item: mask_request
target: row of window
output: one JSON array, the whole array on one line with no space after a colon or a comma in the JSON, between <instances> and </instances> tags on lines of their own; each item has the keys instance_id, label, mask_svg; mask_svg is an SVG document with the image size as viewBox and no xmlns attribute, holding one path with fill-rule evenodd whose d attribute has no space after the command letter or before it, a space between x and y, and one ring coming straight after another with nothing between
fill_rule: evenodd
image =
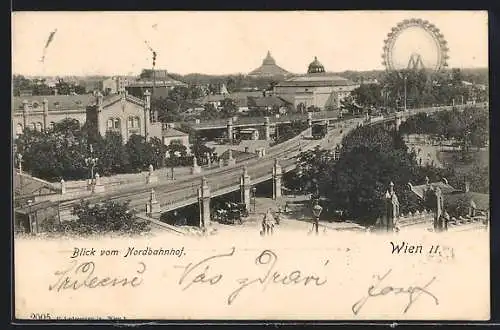
<instances>
[{"instance_id":1,"label":"row of window","mask_svg":"<svg viewBox=\"0 0 500 330\"><path fill-rule=\"evenodd\" d=\"M28 126L29 129L41 132L43 128L43 124L40 122L35 122L37 123L32 123L29 125ZM19 135L23 133L23 125L19 123L19 124L16 125L16 134ZM48 126L48 129L53 129L55 124L54 122L50 122Z\"/></svg>"},{"instance_id":2,"label":"row of window","mask_svg":"<svg viewBox=\"0 0 500 330\"><path fill-rule=\"evenodd\" d=\"M107 129L110 130L119 130L121 126L121 122L120 118L114 118L112 117L107 120ZM128 119L127 126L129 129L132 128L140 128L140 118L138 117L129 117Z\"/></svg>"}]
</instances>

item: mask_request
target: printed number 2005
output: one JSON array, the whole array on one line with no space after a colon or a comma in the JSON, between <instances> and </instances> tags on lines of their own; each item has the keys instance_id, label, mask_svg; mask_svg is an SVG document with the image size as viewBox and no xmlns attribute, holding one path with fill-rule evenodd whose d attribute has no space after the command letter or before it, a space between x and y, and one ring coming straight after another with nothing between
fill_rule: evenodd
<instances>
[{"instance_id":1,"label":"printed number 2005","mask_svg":"<svg viewBox=\"0 0 500 330\"><path fill-rule=\"evenodd\" d=\"M32 313L30 316L31 319L41 320L45 320L50 319L50 314L48 313Z\"/></svg>"}]
</instances>

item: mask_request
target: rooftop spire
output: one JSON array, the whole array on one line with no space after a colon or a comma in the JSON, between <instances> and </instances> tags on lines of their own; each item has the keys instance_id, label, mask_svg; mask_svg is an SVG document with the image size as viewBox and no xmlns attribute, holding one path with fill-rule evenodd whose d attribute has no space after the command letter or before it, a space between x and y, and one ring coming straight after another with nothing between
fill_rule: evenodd
<instances>
[{"instance_id":1,"label":"rooftop spire","mask_svg":"<svg viewBox=\"0 0 500 330\"><path fill-rule=\"evenodd\" d=\"M269 50L268 50L266 58L263 61L263 65L276 65L276 63Z\"/></svg>"},{"instance_id":2,"label":"rooftop spire","mask_svg":"<svg viewBox=\"0 0 500 330\"><path fill-rule=\"evenodd\" d=\"M258 68L249 73L250 76L279 76L286 75L289 73L288 72L277 65L275 60L272 56L270 51L268 49L266 57L262 60L262 65Z\"/></svg>"}]
</instances>

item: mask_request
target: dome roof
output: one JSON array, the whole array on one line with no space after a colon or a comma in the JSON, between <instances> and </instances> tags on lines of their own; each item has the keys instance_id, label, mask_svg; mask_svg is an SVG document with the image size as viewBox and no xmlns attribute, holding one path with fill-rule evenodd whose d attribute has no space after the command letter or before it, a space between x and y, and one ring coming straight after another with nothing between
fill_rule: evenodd
<instances>
[{"instance_id":1,"label":"dome roof","mask_svg":"<svg viewBox=\"0 0 500 330\"><path fill-rule=\"evenodd\" d=\"M324 67L323 66L318 60L316 56L314 57L314 61L309 64L308 70L308 74L315 73L324 73L325 71Z\"/></svg>"},{"instance_id":2,"label":"dome roof","mask_svg":"<svg viewBox=\"0 0 500 330\"><path fill-rule=\"evenodd\" d=\"M277 65L276 62L272 56L271 57L270 51L268 51L266 56L263 61L261 66L258 68L249 73L250 76L265 76L269 77L274 76L282 76L290 74L285 70Z\"/></svg>"},{"instance_id":3,"label":"dome roof","mask_svg":"<svg viewBox=\"0 0 500 330\"><path fill-rule=\"evenodd\" d=\"M276 65L276 63L274 59L271 55L270 51L268 51L267 55L264 59L263 61L263 65Z\"/></svg>"}]
</instances>

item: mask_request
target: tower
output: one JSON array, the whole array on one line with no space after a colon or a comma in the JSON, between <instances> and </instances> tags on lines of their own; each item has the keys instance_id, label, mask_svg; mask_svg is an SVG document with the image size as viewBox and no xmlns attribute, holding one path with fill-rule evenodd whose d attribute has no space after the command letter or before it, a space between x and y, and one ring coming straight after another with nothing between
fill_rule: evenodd
<instances>
[{"instance_id":1,"label":"tower","mask_svg":"<svg viewBox=\"0 0 500 330\"><path fill-rule=\"evenodd\" d=\"M414 71L421 69L421 70L425 69L422 59L421 55L417 53L413 53L410 57L408 62L407 69L410 70L416 70Z\"/></svg>"},{"instance_id":2,"label":"tower","mask_svg":"<svg viewBox=\"0 0 500 330\"><path fill-rule=\"evenodd\" d=\"M384 217L386 222L384 223L386 231L392 231L394 226L394 220L399 217L399 203L398 198L394 190L394 183L390 182L388 191L386 192L384 200L385 204L385 212Z\"/></svg>"}]
</instances>

